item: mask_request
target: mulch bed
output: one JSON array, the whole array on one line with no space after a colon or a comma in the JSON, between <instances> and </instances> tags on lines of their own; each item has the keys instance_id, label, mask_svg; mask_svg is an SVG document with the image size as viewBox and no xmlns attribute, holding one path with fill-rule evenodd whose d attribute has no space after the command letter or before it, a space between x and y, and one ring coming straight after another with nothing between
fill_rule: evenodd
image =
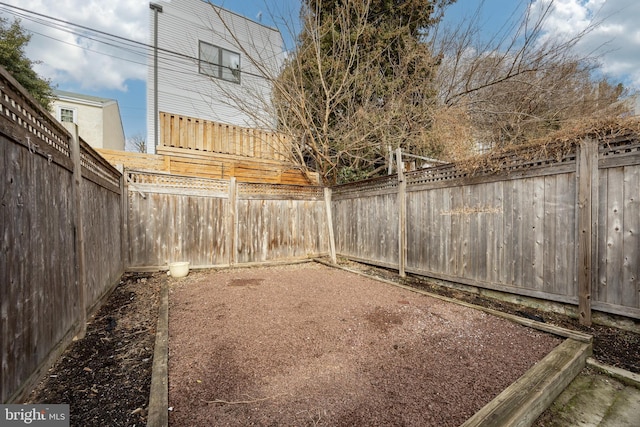
<instances>
[{"instance_id":1,"label":"mulch bed","mask_svg":"<svg viewBox=\"0 0 640 427\"><path fill-rule=\"evenodd\" d=\"M72 343L49 371L47 377L32 391L26 403L62 403L70 405L70 425L79 427L132 426L145 426L149 395L159 300L161 275L141 274L126 274L107 301L89 321L85 338Z\"/></svg>"},{"instance_id":2,"label":"mulch bed","mask_svg":"<svg viewBox=\"0 0 640 427\"><path fill-rule=\"evenodd\" d=\"M151 367L160 283L167 278L164 273L149 274L126 274L106 303L90 321L85 339L73 343L50 370L48 375L29 397L30 403L67 403L71 405L71 426L145 426L151 373ZM426 280L409 278L405 283L437 293L515 314L519 312L539 316L549 323L592 334L594 338L594 357L601 362L640 374L640 334L597 325L590 327L580 326L576 320L565 316L528 309L515 305L443 287ZM348 262L349 267L388 279L399 281L396 274L386 270ZM319 425L321 420L327 418L320 408L306 413L308 425ZM206 403L207 406L221 405L228 410L238 405ZM387 321L379 324L393 323L393 318L386 318L384 312L378 312ZM204 273L198 272L187 277L192 278ZM375 326L374 315L368 323ZM242 283L235 283L242 289ZM209 395L206 399L216 399ZM255 398L267 396L249 396Z\"/></svg>"}]
</instances>

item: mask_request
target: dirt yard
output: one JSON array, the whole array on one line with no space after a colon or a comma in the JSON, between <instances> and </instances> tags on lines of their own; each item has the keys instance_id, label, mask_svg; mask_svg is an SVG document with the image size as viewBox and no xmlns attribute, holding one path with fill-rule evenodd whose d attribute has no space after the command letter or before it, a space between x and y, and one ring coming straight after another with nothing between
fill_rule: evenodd
<instances>
[{"instance_id":1,"label":"dirt yard","mask_svg":"<svg viewBox=\"0 0 640 427\"><path fill-rule=\"evenodd\" d=\"M284 352L295 345L308 351L301 362L308 365L297 366L298 372L308 369L311 373L305 387L312 389L326 388L330 393L345 386L346 375L354 372L359 375L353 384L358 388L364 383L365 387L351 391L353 405L337 399L347 399L336 392L325 397L332 406L321 400L311 401L312 395L298 395L297 400L302 412L294 415L301 419L301 425L324 425L340 422L336 408L352 409L354 418L363 413L368 416L366 407L354 405L371 397L382 400L382 411L387 411L390 406L404 399L409 403L402 403L382 419L370 421L381 425L386 419L397 420L402 416L449 417L454 407L441 403L450 396L449 385L440 394L425 396L410 393L394 381L396 377L404 381L424 378L424 388L443 380L443 376L452 374L445 371L447 366L454 365L454 372L466 370L475 363L486 364L484 358L469 357L490 348L489 342L481 342L484 347L468 348L445 334L431 336L428 332L431 328L436 335L438 330L451 324L454 312L447 314L439 303L397 289L383 297L383 302L373 299L369 292L385 292L389 285L376 284L371 286L365 285L367 293L353 304L340 308L349 316L339 313L342 326L337 332L344 332L345 327L350 334L340 338L335 329L328 330L331 321L316 328L313 335L296 330L305 341L283 340L271 350L263 342L258 350L274 352L273 359L284 360L281 377L270 380L276 384L288 373L295 373L295 360ZM158 305L158 292L163 281L170 280L164 273L126 274L103 307L89 320L86 338L73 343L49 371L46 377L27 399L32 403L66 403L71 405L71 426L85 427L122 426L145 426ZM580 326L576 320L561 315L543 312L473 294L442 287L427 279L409 277L403 280L399 279L396 272L341 260L350 268L421 289L518 315L535 316L549 323L585 332L594 335L594 357L601 362L640 374L640 334L598 325L587 327ZM248 391L243 389L234 390L227 382L221 386L232 390L227 394L221 393L215 396L209 392L204 393L203 381L207 378L200 372L211 372L215 362L239 369L233 362L243 349L239 341L230 333L226 335L226 327L232 331L241 325L228 325L231 305L224 301L202 299L209 309L202 319L227 315L226 320L208 328L208 333L228 338L225 348L236 351L211 362L199 358L197 366L182 374L182 380L173 376L174 396L176 386L189 387L195 400L187 403L199 408L220 412L229 417L229 423L262 423L255 418L247 421L232 417L234 412L254 414L255 410L245 401L268 398L254 403L269 405L284 404L283 396L290 398L287 391L281 396L267 389L264 395L244 396ZM192 272L186 279L174 280L172 300L177 303L178 294L193 301L191 310L196 310L199 296L188 295L193 283L221 296L232 291L245 296L259 297L266 289L261 287L274 281L268 281L263 269L259 269L251 279L266 279L258 282L234 282L232 286L221 280L206 286L207 276L234 279L243 279L232 275L241 271L243 275L251 274L254 270L235 270L231 272ZM296 295L301 295L300 304L307 303L312 308L329 295L323 291L322 297L317 299L309 275L295 275ZM472 317L468 314L461 318L473 323L468 329L462 329L460 339L474 333L480 333L489 318L477 313ZM275 321L273 315L265 316L265 300L254 301L248 298L243 310L256 307L256 315L263 316L265 325L259 324L254 334ZM327 355L314 360L312 346L325 338L328 333L337 334L328 338L337 343ZM404 340L401 328L412 325L418 330L422 341L434 343L427 349L415 342ZM372 373L379 374L375 366L388 365L389 360L402 365L393 367L392 379L363 377ZM258 384L267 381L261 376L255 381L250 376L265 362L256 355L253 367L240 375L246 383ZM383 357L375 365L371 358L376 354L372 352L363 359L356 359L364 346L372 347L371 342L383 344L374 350ZM186 421L188 408L174 401L173 425ZM456 380L474 391L485 386L474 375ZM433 360L442 353L451 355L443 361L444 365L425 374L421 364L433 366ZM356 340L356 334L377 329L388 330L377 335L373 341ZM303 311L310 327L318 319L319 314L300 306L298 311ZM433 319L428 329L416 323L414 314L423 310L425 320ZM339 296L341 305L349 303L344 293L351 286L341 286L331 292ZM334 357L333 371L326 366L322 376L315 376L319 366ZM336 275L323 273L323 286L336 285ZM195 315L194 328L183 338L193 338L195 333L204 323ZM490 365L487 371L503 374L493 368L505 369L501 362ZM292 295L274 301L274 308L285 304ZM348 275L348 285L353 281L363 282L357 276ZM230 403L206 403L200 400L226 400ZM398 322L399 318L390 315L398 310L402 315L402 326ZM327 385L331 378L345 377L331 386ZM385 380L396 387L384 389L381 385ZM212 306L225 302L227 311ZM414 365L417 351L422 351L418 364ZM316 266L292 267L291 271ZM275 278L282 276L279 271L291 268L280 267ZM279 323L286 323L285 310ZM174 349L172 355L174 362L179 355ZM245 354L236 361L242 361L251 356ZM251 315L241 322L250 324ZM290 389L300 392L302 385ZM518 345L513 352L514 358L519 350ZM410 411L419 411L419 415L411 415ZM356 320L356 315L369 314ZM474 322L473 317L479 317L482 321ZM425 301L424 305L418 305L415 301ZM273 336L266 334L260 341ZM306 342L307 335L314 341ZM447 345L452 345L451 351L447 351ZM480 342L480 335L473 342ZM243 399L234 402L228 399Z\"/></svg>"},{"instance_id":2,"label":"dirt yard","mask_svg":"<svg viewBox=\"0 0 640 427\"><path fill-rule=\"evenodd\" d=\"M372 425L458 426L554 348L561 340L480 312L397 288L353 274L316 264L192 273L187 278L170 280L169 400L171 426L252 425L328 425L335 426Z\"/></svg>"}]
</instances>

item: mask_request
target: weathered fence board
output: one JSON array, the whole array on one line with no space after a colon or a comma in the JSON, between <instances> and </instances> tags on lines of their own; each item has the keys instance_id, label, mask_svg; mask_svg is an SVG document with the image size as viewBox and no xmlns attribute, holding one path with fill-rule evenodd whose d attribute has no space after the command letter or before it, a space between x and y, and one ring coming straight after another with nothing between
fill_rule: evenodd
<instances>
[{"instance_id":1,"label":"weathered fence board","mask_svg":"<svg viewBox=\"0 0 640 427\"><path fill-rule=\"evenodd\" d=\"M333 188L331 201L335 243L337 251L358 260L375 260L382 265L393 268L398 265L399 235L398 224L399 218L398 199L397 195L398 187L397 179L386 177ZM407 210L409 216L411 210Z\"/></svg>"},{"instance_id":2,"label":"weathered fence board","mask_svg":"<svg viewBox=\"0 0 640 427\"><path fill-rule=\"evenodd\" d=\"M169 263L188 260L194 265L204 265L229 264L225 238L226 228L223 219L228 208L228 200L221 198L192 195L155 193L151 188L145 187L143 196L135 190L129 189L129 266L136 267L165 266Z\"/></svg>"},{"instance_id":3,"label":"weathered fence board","mask_svg":"<svg viewBox=\"0 0 640 427\"><path fill-rule=\"evenodd\" d=\"M0 66L0 254L0 402L19 400L49 366L77 333L82 332L87 311L96 304L98 299L116 284L123 271L120 234L121 226L119 174L89 147L64 128L20 87L18 83ZM84 224L83 231L87 239L86 252L81 253L78 244L79 224ZM82 256L92 264L90 269L83 269L79 261Z\"/></svg>"},{"instance_id":4,"label":"weathered fence board","mask_svg":"<svg viewBox=\"0 0 640 427\"><path fill-rule=\"evenodd\" d=\"M85 276L87 305L96 304L110 290L112 285L118 282L124 270L121 236L122 213L121 208L121 194L105 188L85 179L82 184L82 192L83 196L81 201L83 218L85 258L86 267Z\"/></svg>"},{"instance_id":5,"label":"weathered fence board","mask_svg":"<svg viewBox=\"0 0 640 427\"><path fill-rule=\"evenodd\" d=\"M598 277L593 294L593 307L621 306L636 309L640 308L640 193L640 165L625 166L600 169L600 197L598 243ZM621 314L628 313L623 309Z\"/></svg>"},{"instance_id":6,"label":"weathered fence board","mask_svg":"<svg viewBox=\"0 0 640 427\"><path fill-rule=\"evenodd\" d=\"M239 183L220 180L169 175L137 171L127 171L128 185L128 214L129 266L135 268L158 268L175 261L189 261L192 267L200 267L297 259L323 255L328 252L328 233L323 189L319 187Z\"/></svg>"},{"instance_id":7,"label":"weathered fence board","mask_svg":"<svg viewBox=\"0 0 640 427\"><path fill-rule=\"evenodd\" d=\"M547 238L546 242L550 249L550 253L545 253L545 212L555 212L557 200L556 194L551 190L559 177L547 175L543 177L491 182L448 188L423 189L409 192L409 249L407 264L409 270L458 278L480 283L497 284L508 287L527 289L538 294L567 292L567 285L560 291L545 289L544 283L545 273L556 275L563 274L560 269L572 269L573 262L565 262L563 266L556 265L555 244L565 248L573 233L567 233L563 241ZM555 231L556 217L548 215L546 223ZM564 229L572 229L567 224Z\"/></svg>"},{"instance_id":8,"label":"weathered fence board","mask_svg":"<svg viewBox=\"0 0 640 427\"><path fill-rule=\"evenodd\" d=\"M640 145L637 134L600 143L599 154L593 149L596 143L587 141L580 148L588 151L570 151L560 158L518 160L518 153L504 155L504 169L498 172L480 171L473 176L450 165L407 173L406 267L401 261L397 247L399 211L396 201L398 186L392 184L395 176L336 187L333 191L333 218L337 253L361 261L451 281L555 301L580 305L580 310L590 317L590 305L598 310L640 318Z\"/></svg>"},{"instance_id":9,"label":"weathered fence board","mask_svg":"<svg viewBox=\"0 0 640 427\"><path fill-rule=\"evenodd\" d=\"M4 184L1 192L2 204L2 247L0 259L0 322L1 340L0 344L2 373L1 401L5 402L19 388L64 336L74 325L76 306L73 299L77 288L73 234L65 224L73 224L73 211L68 189L71 188L71 174L66 170L51 164L44 158L0 136L0 162Z\"/></svg>"},{"instance_id":10,"label":"weathered fence board","mask_svg":"<svg viewBox=\"0 0 640 427\"><path fill-rule=\"evenodd\" d=\"M636 166L624 167L624 203L623 207L624 211L623 252L624 257L623 261L622 286L620 304L625 304L634 307L640 308L640 262L637 261L640 259L640 167Z\"/></svg>"},{"instance_id":11,"label":"weathered fence board","mask_svg":"<svg viewBox=\"0 0 640 427\"><path fill-rule=\"evenodd\" d=\"M340 198L340 193L335 191L333 201L334 233L337 248L342 248L338 251L347 254L354 258L364 260L375 259L383 265L388 266L398 265L398 230L397 223L398 219L397 200L395 195L383 195L376 197L350 198Z\"/></svg>"},{"instance_id":12,"label":"weathered fence board","mask_svg":"<svg viewBox=\"0 0 640 427\"><path fill-rule=\"evenodd\" d=\"M307 258L328 254L328 231L323 189L319 187L301 186L284 186L260 184L237 183L236 216L237 227L235 263L249 263Z\"/></svg>"}]
</instances>

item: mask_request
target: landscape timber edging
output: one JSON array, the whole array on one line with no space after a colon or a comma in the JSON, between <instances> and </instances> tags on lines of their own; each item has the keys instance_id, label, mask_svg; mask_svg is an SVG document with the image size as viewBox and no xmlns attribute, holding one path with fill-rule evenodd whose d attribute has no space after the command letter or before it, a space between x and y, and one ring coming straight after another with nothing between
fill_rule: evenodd
<instances>
[{"instance_id":1,"label":"landscape timber edging","mask_svg":"<svg viewBox=\"0 0 640 427\"><path fill-rule=\"evenodd\" d=\"M161 286L160 304L158 311L158 318L154 351L152 371L152 376L149 399L147 427L164 427L168 426L168 413L169 409L168 404L168 295L169 281L166 276L162 281Z\"/></svg>"},{"instance_id":2,"label":"landscape timber edging","mask_svg":"<svg viewBox=\"0 0 640 427\"><path fill-rule=\"evenodd\" d=\"M551 404L585 367L587 358L591 355L592 345L568 338L538 363L465 422L461 427L487 427L491 426L518 427L530 426Z\"/></svg>"},{"instance_id":3,"label":"landscape timber edging","mask_svg":"<svg viewBox=\"0 0 640 427\"><path fill-rule=\"evenodd\" d=\"M588 366L601 372L609 376L614 378L627 385L640 389L640 375L620 368L603 364L592 358L588 358L586 362Z\"/></svg>"}]
</instances>

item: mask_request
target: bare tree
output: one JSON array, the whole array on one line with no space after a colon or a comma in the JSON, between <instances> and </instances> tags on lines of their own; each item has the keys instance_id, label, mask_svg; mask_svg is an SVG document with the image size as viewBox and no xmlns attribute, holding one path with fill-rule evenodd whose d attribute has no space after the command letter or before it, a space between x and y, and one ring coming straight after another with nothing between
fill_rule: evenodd
<instances>
[{"instance_id":1,"label":"bare tree","mask_svg":"<svg viewBox=\"0 0 640 427\"><path fill-rule=\"evenodd\" d=\"M134 135L126 140L126 147L127 151L146 153L147 144L146 143L146 139L139 133Z\"/></svg>"},{"instance_id":2,"label":"bare tree","mask_svg":"<svg viewBox=\"0 0 640 427\"><path fill-rule=\"evenodd\" d=\"M595 21L572 37L561 39L549 38L544 29L555 3L550 1L537 10L533 10L533 3L529 4L522 19L513 21L512 25L506 25L491 38L482 39L479 26L480 8L470 21L454 29L440 29L432 35L432 43L437 44L443 61L438 70L439 108L467 111L468 124L473 130L472 139L486 146L501 146L520 143L534 138L538 138L581 120L617 116L628 110L628 105L620 100L627 94L622 86L593 78L593 71L599 67L595 57L577 56L574 46L601 23Z\"/></svg>"},{"instance_id":3,"label":"bare tree","mask_svg":"<svg viewBox=\"0 0 640 427\"><path fill-rule=\"evenodd\" d=\"M577 43L600 23L595 22L571 38L558 40L546 37L544 29L553 7L553 1L538 11L528 6L524 15L488 39L479 36L480 8L471 21L451 30L437 24L451 1L421 2L430 6L428 24L408 32L406 27L389 25L383 39L376 39L377 33L382 31L378 13L371 12L383 3L376 0L345 0L339 3L304 0L300 16L302 29L296 35L296 47L288 54L283 68L268 66L270 60L243 48L230 26L225 31L254 68L272 86L268 97L246 84L243 95L229 92L228 101L256 117L267 117L266 125L277 123L277 130L286 135L290 144L281 146L290 161L302 169L314 169L330 184L375 176L385 171L388 148L400 147L408 153L450 160L456 160L477 152L478 146L492 147L518 143L555 131L575 121L595 116L618 115L625 111L624 88L604 80L594 81L592 72L599 65L592 58L576 56L574 49ZM419 5L419 0L400 4Z\"/></svg>"},{"instance_id":4,"label":"bare tree","mask_svg":"<svg viewBox=\"0 0 640 427\"><path fill-rule=\"evenodd\" d=\"M388 17L383 16L384 8L393 7L377 0L346 0L338 6L332 2L305 1L300 15L302 28L296 39L295 51L289 52L283 68L274 74L259 56L249 54L249 49L242 49L240 40L233 39L251 63L271 84L273 97L256 102L256 96L237 96L230 93L228 98L245 111L255 114L256 109L268 109L277 119L278 131L287 135L292 142L289 148L289 159L301 167L315 169L328 183L344 182L373 176L387 169L388 148L400 147L415 154L436 155L439 149L429 145L428 130L431 122L435 92L431 86L437 61L431 53L429 45L421 42L421 26L432 22L433 9L424 6L442 2L418 0L403 3L401 17L409 16L411 24L383 23L397 16L387 11ZM229 26L226 33L234 35Z\"/></svg>"}]
</instances>

